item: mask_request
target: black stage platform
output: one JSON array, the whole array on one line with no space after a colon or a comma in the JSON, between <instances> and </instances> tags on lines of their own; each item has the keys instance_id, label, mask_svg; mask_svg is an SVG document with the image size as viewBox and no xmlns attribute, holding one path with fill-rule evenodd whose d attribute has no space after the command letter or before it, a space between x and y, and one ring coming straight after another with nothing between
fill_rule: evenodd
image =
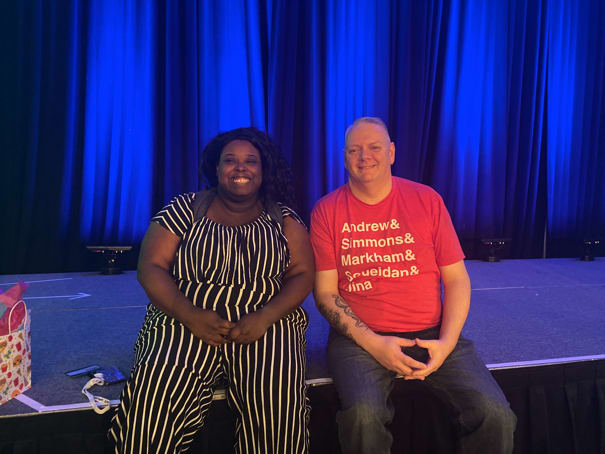
<instances>
[{"instance_id":1,"label":"black stage platform","mask_svg":"<svg viewBox=\"0 0 605 454\"><path fill-rule=\"evenodd\" d=\"M503 388L519 418L515 452L605 452L605 258L592 262L564 259L508 260L496 263L466 261L473 287L470 315L463 333L474 341L481 356ZM95 273L79 273L0 276L0 286L4 291L19 280L30 283L25 299L31 312L32 346L32 389L0 407L0 452L44 452L44 443L70 443L70 451L102 452L100 435L109 417L94 415L81 390L88 378L68 378L64 371L93 364L117 367L128 375L133 359L133 345L145 313L146 296L137 283L134 270L123 274L106 276ZM308 378L312 408L311 434L313 452L332 452L336 448L333 414L338 404L325 361L325 346L328 327L309 297L303 304L311 319L307 335ZM418 436L396 437L396 448L406 445L414 452L429 452L419 447ZM94 388L95 393L117 402L122 385ZM416 398L424 392L415 384L395 399L407 393ZM216 451L207 440L202 443L208 452ZM36 440L35 430L45 433ZM61 431L72 435L61 439ZM553 411L567 413L555 417Z\"/></svg>"}]
</instances>

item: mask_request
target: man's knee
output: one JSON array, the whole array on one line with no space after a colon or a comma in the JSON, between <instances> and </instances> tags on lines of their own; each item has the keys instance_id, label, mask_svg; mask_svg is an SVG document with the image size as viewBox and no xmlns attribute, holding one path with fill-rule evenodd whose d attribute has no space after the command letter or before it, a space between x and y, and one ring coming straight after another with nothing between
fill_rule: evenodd
<instances>
[{"instance_id":1,"label":"man's knee","mask_svg":"<svg viewBox=\"0 0 605 454\"><path fill-rule=\"evenodd\" d=\"M516 417L506 402L490 399L484 395L473 401L475 405L464 411L460 416L462 435L460 442L460 452L489 452L505 454L510 454L513 450Z\"/></svg>"},{"instance_id":2,"label":"man's knee","mask_svg":"<svg viewBox=\"0 0 605 454\"><path fill-rule=\"evenodd\" d=\"M498 401L491 401L486 407L485 413L486 417L486 421L495 427L499 427L504 431L508 431L513 432L516 426L517 417L516 416L507 403Z\"/></svg>"},{"instance_id":3,"label":"man's knee","mask_svg":"<svg viewBox=\"0 0 605 454\"><path fill-rule=\"evenodd\" d=\"M493 430L498 430L498 427L504 437L512 436L515 430L517 421L517 417L508 405L500 403L496 406L492 407L492 410L490 414L490 420Z\"/></svg>"},{"instance_id":4,"label":"man's knee","mask_svg":"<svg viewBox=\"0 0 605 454\"><path fill-rule=\"evenodd\" d=\"M483 395L476 399L472 408L461 415L461 423L464 428L470 431L476 430L480 428L489 431L499 432L505 434L514 432L517 419L515 414L506 403L501 401L492 399Z\"/></svg>"},{"instance_id":5,"label":"man's knee","mask_svg":"<svg viewBox=\"0 0 605 454\"><path fill-rule=\"evenodd\" d=\"M357 402L351 406L338 412L337 417L337 421L339 424L343 424L350 428L379 424L384 425L390 423L393 417L393 411L387 407L369 402Z\"/></svg>"},{"instance_id":6,"label":"man's knee","mask_svg":"<svg viewBox=\"0 0 605 454\"><path fill-rule=\"evenodd\" d=\"M359 402L337 413L336 418L338 426L339 439L342 452L347 454L372 453L389 453L392 442L392 435L385 425L392 420L393 415L391 411L386 407L365 402Z\"/></svg>"}]
</instances>

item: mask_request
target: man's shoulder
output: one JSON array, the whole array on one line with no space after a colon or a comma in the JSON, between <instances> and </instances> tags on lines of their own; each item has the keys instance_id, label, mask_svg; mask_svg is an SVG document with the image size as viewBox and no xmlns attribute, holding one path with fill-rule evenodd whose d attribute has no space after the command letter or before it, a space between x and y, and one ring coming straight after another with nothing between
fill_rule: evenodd
<instances>
[{"instance_id":1,"label":"man's shoulder","mask_svg":"<svg viewBox=\"0 0 605 454\"><path fill-rule=\"evenodd\" d=\"M346 194L347 185L345 184L336 189L320 198L315 204L313 210L325 209L328 208L328 209L336 204L338 200Z\"/></svg>"},{"instance_id":2,"label":"man's shoulder","mask_svg":"<svg viewBox=\"0 0 605 454\"><path fill-rule=\"evenodd\" d=\"M432 197L440 198L440 195L431 187L427 185L403 178L393 176L393 184L403 196L408 195L415 194L422 198L434 198Z\"/></svg>"}]
</instances>

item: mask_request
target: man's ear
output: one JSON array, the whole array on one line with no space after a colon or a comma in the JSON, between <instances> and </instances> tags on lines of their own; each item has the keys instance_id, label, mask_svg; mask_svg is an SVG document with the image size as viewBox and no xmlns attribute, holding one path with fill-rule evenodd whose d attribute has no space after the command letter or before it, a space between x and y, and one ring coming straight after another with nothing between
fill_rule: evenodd
<instances>
[{"instance_id":1,"label":"man's ear","mask_svg":"<svg viewBox=\"0 0 605 454\"><path fill-rule=\"evenodd\" d=\"M395 158L395 146L394 142L390 142L389 148L390 160L390 164L393 165Z\"/></svg>"}]
</instances>

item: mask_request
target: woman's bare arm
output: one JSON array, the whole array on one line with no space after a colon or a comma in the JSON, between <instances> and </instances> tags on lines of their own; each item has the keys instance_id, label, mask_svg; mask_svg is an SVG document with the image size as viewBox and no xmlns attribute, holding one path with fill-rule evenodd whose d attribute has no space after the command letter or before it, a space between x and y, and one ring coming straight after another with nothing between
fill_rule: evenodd
<instances>
[{"instance_id":1,"label":"woman's bare arm","mask_svg":"<svg viewBox=\"0 0 605 454\"><path fill-rule=\"evenodd\" d=\"M211 345L219 345L228 342L226 338L234 324L220 317L216 312L195 307L183 294L178 288L170 273L170 269L173 263L181 240L178 236L156 223L152 222L149 227L142 242L138 263L137 278L152 303L159 309L182 323L195 335Z\"/></svg>"}]
</instances>

